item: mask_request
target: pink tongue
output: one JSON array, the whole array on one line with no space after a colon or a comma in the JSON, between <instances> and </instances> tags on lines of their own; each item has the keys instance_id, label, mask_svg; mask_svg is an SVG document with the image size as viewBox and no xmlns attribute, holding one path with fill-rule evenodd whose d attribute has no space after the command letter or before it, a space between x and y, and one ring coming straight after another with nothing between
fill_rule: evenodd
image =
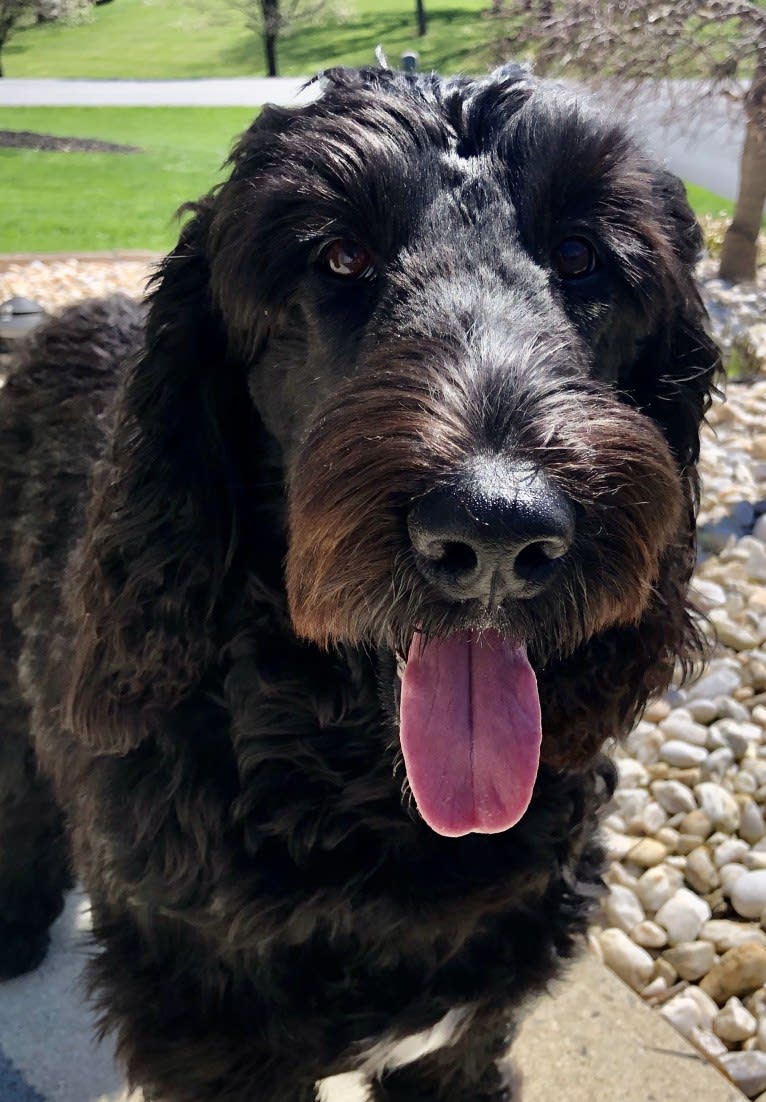
<instances>
[{"instance_id":1,"label":"pink tongue","mask_svg":"<svg viewBox=\"0 0 766 1102\"><path fill-rule=\"evenodd\" d=\"M420 635L413 639L401 684L400 737L410 786L423 819L435 832L452 838L471 833L500 833L519 821L529 805L538 768L541 739L540 707L535 675L526 656L525 647L508 645L495 631L464 633L424 644Z\"/></svg>"}]
</instances>

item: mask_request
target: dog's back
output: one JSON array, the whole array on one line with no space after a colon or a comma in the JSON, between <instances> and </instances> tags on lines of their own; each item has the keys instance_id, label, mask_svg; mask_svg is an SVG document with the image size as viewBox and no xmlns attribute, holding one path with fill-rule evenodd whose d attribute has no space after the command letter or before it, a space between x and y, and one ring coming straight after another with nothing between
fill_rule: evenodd
<instances>
[{"instance_id":1,"label":"dog's back","mask_svg":"<svg viewBox=\"0 0 766 1102\"><path fill-rule=\"evenodd\" d=\"M84 510L90 470L103 448L110 401L117 387L121 366L136 350L142 330L142 307L123 295L78 304L40 326L23 344L0 395L0 706L0 813L11 804L15 809L0 837L0 880L4 885L0 917L9 929L0 946L0 978L9 976L33 966L46 950L48 925L60 908L60 888L66 883L67 873L59 815L46 782L39 775L29 743L29 710L48 712L56 679L53 655L67 662L67 641L61 614L62 584L67 559ZM37 904L31 925L27 896L50 882L52 890Z\"/></svg>"}]
</instances>

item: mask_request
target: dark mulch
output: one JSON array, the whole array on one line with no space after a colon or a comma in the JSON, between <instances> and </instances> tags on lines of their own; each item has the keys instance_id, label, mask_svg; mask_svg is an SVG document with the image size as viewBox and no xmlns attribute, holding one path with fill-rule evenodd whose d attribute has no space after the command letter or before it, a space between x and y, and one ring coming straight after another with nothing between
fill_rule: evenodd
<instances>
[{"instance_id":1,"label":"dark mulch","mask_svg":"<svg viewBox=\"0 0 766 1102\"><path fill-rule=\"evenodd\" d=\"M124 154L142 152L140 147L115 143L94 139L87 139L72 137L62 137L28 131L0 130L0 147L26 149L36 151L102 153L117 153Z\"/></svg>"}]
</instances>

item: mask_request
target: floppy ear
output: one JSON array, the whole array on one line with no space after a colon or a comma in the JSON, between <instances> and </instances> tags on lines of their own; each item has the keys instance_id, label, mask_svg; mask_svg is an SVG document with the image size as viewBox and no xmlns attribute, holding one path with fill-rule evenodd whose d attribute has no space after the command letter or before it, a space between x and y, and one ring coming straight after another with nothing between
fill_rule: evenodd
<instances>
[{"instance_id":1,"label":"floppy ear","mask_svg":"<svg viewBox=\"0 0 766 1102\"><path fill-rule=\"evenodd\" d=\"M163 262L152 293L143 355L129 370L117 400L111 449L97 469L85 540L75 570L73 619L79 626L66 717L76 737L100 752L121 753L136 745L197 688L225 644L219 627L227 592L245 592L244 572L270 568L278 581L282 555L274 490L266 536L263 523L265 483L279 480L267 467L273 447L248 390L248 376L263 350L288 283L299 268L279 247L266 245L276 236L274 208L285 196L282 142L296 120L313 110L308 108L265 107L231 152L231 177L196 204L175 250ZM282 225L282 240L295 236ZM247 542L248 556L237 552Z\"/></svg>"},{"instance_id":2,"label":"floppy ear","mask_svg":"<svg viewBox=\"0 0 766 1102\"><path fill-rule=\"evenodd\" d=\"M682 469L697 462L699 454L699 429L722 369L720 351L711 335L708 317L694 279L694 270L704 243L702 232L688 201L683 183L670 172L658 171L654 175L654 196L657 209L657 225L652 229L658 245L657 254L661 259L655 277L662 290L664 310L657 322L653 336L645 342L638 362L632 372L633 384L631 388L641 408L661 426Z\"/></svg>"},{"instance_id":3,"label":"floppy ear","mask_svg":"<svg viewBox=\"0 0 766 1102\"><path fill-rule=\"evenodd\" d=\"M209 292L206 246L210 204L204 199L182 234L177 248L162 264L152 293L143 354L129 369L117 398L111 448L97 468L85 539L75 568L73 615L78 627L67 719L76 737L100 752L121 753L136 745L156 725L157 716L188 696L217 652L214 618L237 548L239 504L247 447L257 434L243 368L228 355L224 329Z\"/></svg>"},{"instance_id":4,"label":"floppy ear","mask_svg":"<svg viewBox=\"0 0 766 1102\"><path fill-rule=\"evenodd\" d=\"M696 467L700 446L699 430L721 369L720 352L711 336L706 312L694 281L694 268L703 243L701 230L689 206L682 182L668 172L659 172L654 175L657 222L645 230L653 240L658 261L654 290L659 306L652 337L644 342L637 363L632 366L628 390L636 404L662 428L678 463L686 507L678 531L664 553L650 602L637 625L614 627L595 636L570 657L550 665L540 676L544 731L543 760L562 769L579 768L598 751L605 739L627 734L649 699L667 688L678 664L687 677L704 655L705 643L687 594L696 556L696 520L699 492Z\"/></svg>"}]
</instances>

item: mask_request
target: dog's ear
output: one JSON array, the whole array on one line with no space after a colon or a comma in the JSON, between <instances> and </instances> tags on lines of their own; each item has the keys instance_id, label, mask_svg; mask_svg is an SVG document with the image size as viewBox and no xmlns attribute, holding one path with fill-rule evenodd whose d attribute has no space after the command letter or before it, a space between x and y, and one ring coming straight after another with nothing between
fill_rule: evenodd
<instances>
[{"instance_id":1,"label":"dog's ear","mask_svg":"<svg viewBox=\"0 0 766 1102\"><path fill-rule=\"evenodd\" d=\"M662 306L655 318L652 335L643 342L640 357L632 372L631 389L640 407L661 426L682 468L695 464L699 454L699 429L722 369L720 351L711 334L707 313L695 282L694 271L704 243L701 229L689 205L683 183L670 172L657 171L653 173L655 217L648 233L654 240L653 254L656 259L652 279L658 289L654 300Z\"/></svg>"},{"instance_id":2,"label":"dog's ear","mask_svg":"<svg viewBox=\"0 0 766 1102\"><path fill-rule=\"evenodd\" d=\"M191 214L175 250L163 261L151 295L143 356L129 369L117 401L111 449L97 472L85 539L73 583L74 618L79 627L65 718L78 739L100 752L121 753L137 745L198 687L222 647L217 626L238 553L255 511L252 501L263 478L266 431L248 392L248 375L265 348L274 313L272 299L281 285L273 272L281 261L280 249L264 249L263 239L274 232L271 203L285 192L280 170L282 138L308 108L266 107L233 148L229 178L197 203L186 205ZM251 540L267 557L281 559L271 546L279 537L260 533Z\"/></svg>"},{"instance_id":3,"label":"dog's ear","mask_svg":"<svg viewBox=\"0 0 766 1102\"><path fill-rule=\"evenodd\" d=\"M121 753L137 745L153 727L160 713L176 706L199 681L217 650L213 618L237 546L238 498L246 442L254 436L244 370L228 356L225 333L209 291L206 243L210 219L209 201L203 200L155 279L142 355L129 369L116 400L111 449L97 468L85 539L79 553L72 590L73 614L78 627L66 719L77 738L100 752Z\"/></svg>"},{"instance_id":4,"label":"dog's ear","mask_svg":"<svg viewBox=\"0 0 766 1102\"><path fill-rule=\"evenodd\" d=\"M629 390L635 403L663 429L677 462L686 504L678 531L664 553L650 601L638 624L614 627L596 635L569 657L553 663L541 673L540 684L545 736L542 755L548 764L565 769L579 768L597 753L605 739L626 735L650 698L667 689L676 670L686 676L698 666L706 646L687 592L696 557L695 527L699 493L696 467L700 446L699 431L721 370L720 352L710 333L707 314L693 278L703 241L701 230L687 200L682 182L668 172L654 173L656 218L645 228L656 258L653 282L654 329L631 372Z\"/></svg>"}]
</instances>

